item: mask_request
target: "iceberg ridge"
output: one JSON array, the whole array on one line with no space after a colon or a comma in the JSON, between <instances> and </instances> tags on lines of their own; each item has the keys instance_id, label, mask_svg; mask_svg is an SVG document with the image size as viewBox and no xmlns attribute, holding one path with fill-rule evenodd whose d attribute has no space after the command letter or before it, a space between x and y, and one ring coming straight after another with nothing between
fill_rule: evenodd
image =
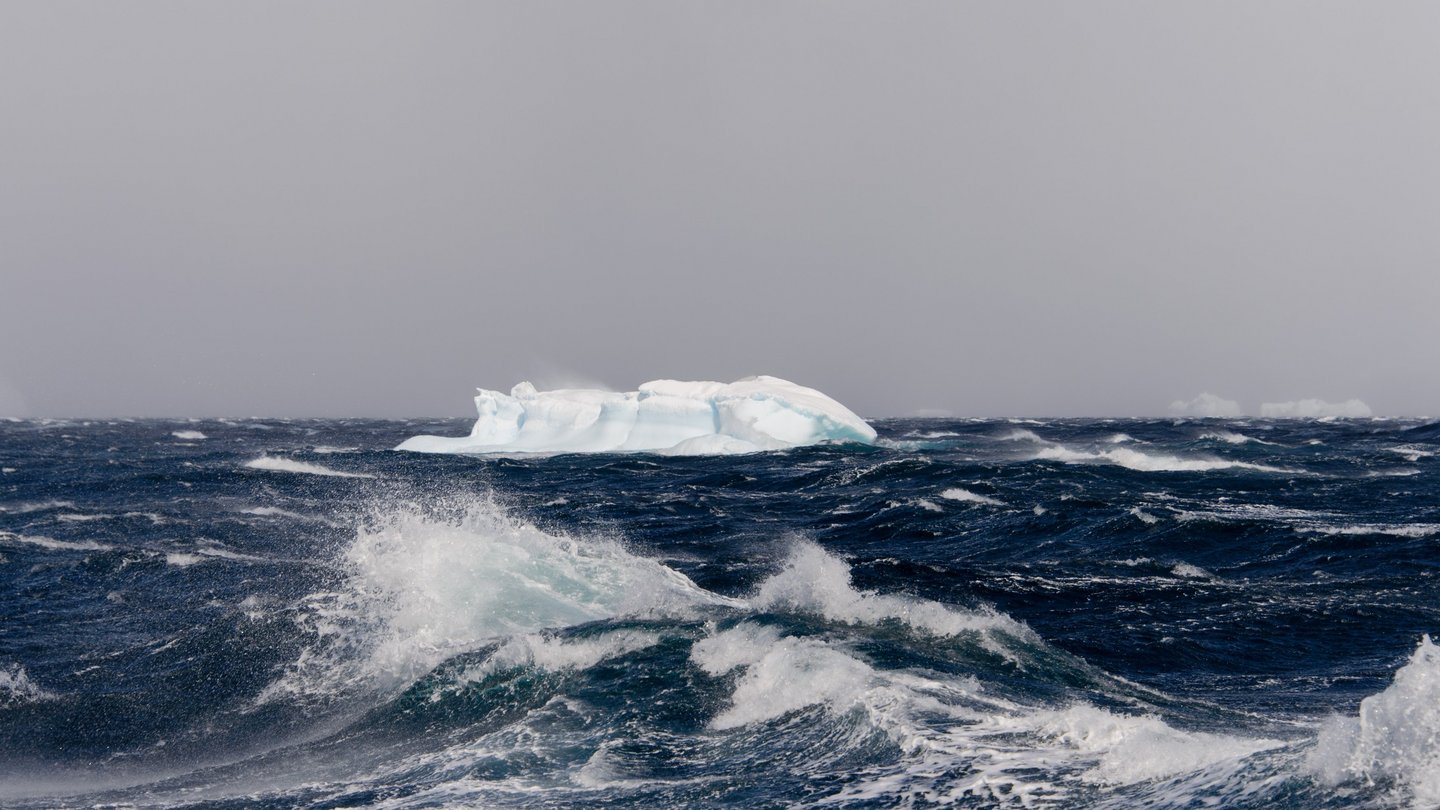
<instances>
[{"instance_id":1,"label":"iceberg ridge","mask_svg":"<svg viewBox=\"0 0 1440 810\"><path fill-rule=\"evenodd\" d=\"M469 437L415 436L398 445L397 450L437 453L651 452L672 455L730 455L830 442L874 443L877 434L869 424L835 400L818 391L776 377L758 376L730 382L658 380L645 383L632 393L586 389L537 390L530 382L520 382L509 394L481 388L475 399L478 417Z\"/></svg>"}]
</instances>

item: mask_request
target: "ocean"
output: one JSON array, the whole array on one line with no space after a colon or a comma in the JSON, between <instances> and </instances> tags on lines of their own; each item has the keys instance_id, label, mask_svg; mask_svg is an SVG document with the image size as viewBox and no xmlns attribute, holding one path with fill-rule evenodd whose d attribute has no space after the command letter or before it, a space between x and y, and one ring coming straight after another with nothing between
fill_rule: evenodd
<instances>
[{"instance_id":1,"label":"ocean","mask_svg":"<svg viewBox=\"0 0 1440 810\"><path fill-rule=\"evenodd\" d=\"M605 454L496 457L402 453L390 449L414 434L464 435L471 420L0 421L0 804L6 807L515 807L1440 808L1440 651L1427 634L1440 633L1440 434L1405 420L878 420L879 446L835 445L716 458Z\"/></svg>"}]
</instances>

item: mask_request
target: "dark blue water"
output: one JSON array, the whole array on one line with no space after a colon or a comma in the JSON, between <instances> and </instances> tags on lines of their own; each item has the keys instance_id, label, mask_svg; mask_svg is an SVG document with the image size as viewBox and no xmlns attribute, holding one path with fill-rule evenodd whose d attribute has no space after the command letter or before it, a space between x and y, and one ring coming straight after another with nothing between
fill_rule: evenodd
<instances>
[{"instance_id":1,"label":"dark blue water","mask_svg":"<svg viewBox=\"0 0 1440 810\"><path fill-rule=\"evenodd\" d=\"M414 433L464 434L469 421L0 422L0 802L6 806L385 807L520 806L1400 807L1440 807L1440 650L1423 638L1440 630L1440 451L1435 432L1406 422L896 421L879 423L884 447L819 447L718 459L617 455L492 458L399 454L388 449Z\"/></svg>"}]
</instances>

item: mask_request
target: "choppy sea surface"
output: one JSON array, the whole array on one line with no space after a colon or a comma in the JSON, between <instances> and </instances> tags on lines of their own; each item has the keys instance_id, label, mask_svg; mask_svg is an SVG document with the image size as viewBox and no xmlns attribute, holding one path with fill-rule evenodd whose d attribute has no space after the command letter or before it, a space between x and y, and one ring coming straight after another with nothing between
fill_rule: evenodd
<instances>
[{"instance_id":1,"label":"choppy sea surface","mask_svg":"<svg viewBox=\"0 0 1440 810\"><path fill-rule=\"evenodd\" d=\"M662 807L1440 808L1440 650L1425 635L1440 633L1440 430L1406 421L882 420L882 447L830 446L731 457L675 458L636 454L497 458L408 454L389 449L412 434L465 434L469 420L0 421L0 804L9 807Z\"/></svg>"}]
</instances>

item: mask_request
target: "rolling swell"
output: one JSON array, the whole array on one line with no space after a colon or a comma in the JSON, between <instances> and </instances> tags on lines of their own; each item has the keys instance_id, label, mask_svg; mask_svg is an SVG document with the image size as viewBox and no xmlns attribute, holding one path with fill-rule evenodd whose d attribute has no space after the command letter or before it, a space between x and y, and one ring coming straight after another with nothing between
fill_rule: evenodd
<instances>
[{"instance_id":1,"label":"rolling swell","mask_svg":"<svg viewBox=\"0 0 1440 810\"><path fill-rule=\"evenodd\" d=\"M370 450L414 425L298 423L199 425L207 440L179 448L174 424L13 427L35 452L5 461L23 476L0 500L0 551L13 575L6 615L35 617L7 636L0 661L0 727L6 746L5 804L182 806L634 806L1075 806L1424 807L1433 804L1435 648L1419 637L1436 619L1434 483L1430 457L1397 454L1399 427L1224 423L1225 439L1214 426L1132 421L1015 426L1002 423L885 424L888 449L816 448L724 460L581 455L538 459L421 458ZM125 441L167 449L118 473L109 496L96 496L92 454ZM48 431L76 437L57 463ZM1150 460L1117 463L1117 446Z\"/></svg>"}]
</instances>

